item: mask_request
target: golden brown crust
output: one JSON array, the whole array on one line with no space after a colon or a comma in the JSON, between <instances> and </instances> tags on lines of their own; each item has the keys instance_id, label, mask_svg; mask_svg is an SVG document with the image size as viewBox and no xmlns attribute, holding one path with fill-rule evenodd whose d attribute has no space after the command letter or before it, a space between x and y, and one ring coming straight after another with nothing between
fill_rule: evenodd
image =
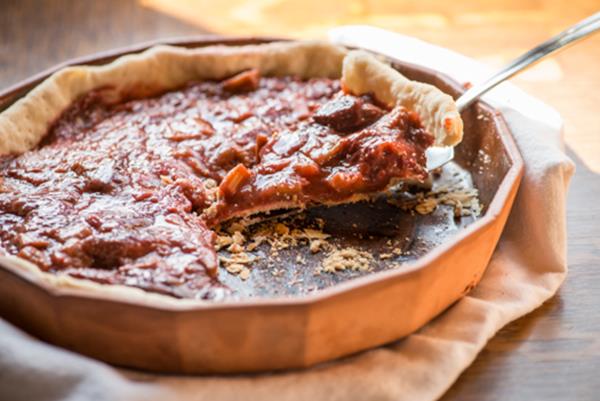
<instances>
[{"instance_id":1,"label":"golden brown crust","mask_svg":"<svg viewBox=\"0 0 600 401\"><path fill-rule=\"evenodd\" d=\"M49 125L76 99L91 90L103 87L113 87L115 96L125 93L152 93L176 88L192 80L222 79L247 69L256 68L265 76L297 75L303 78L316 77L339 78L341 71L340 67L346 52L343 48L320 42L276 42L271 44L242 46L212 46L194 49L166 46L157 46L139 54L124 56L104 66L80 66L68 67L54 74L0 115L0 154L21 153L34 147L47 131Z\"/></svg>"},{"instance_id":2,"label":"golden brown crust","mask_svg":"<svg viewBox=\"0 0 600 401\"><path fill-rule=\"evenodd\" d=\"M454 146L462 140L463 128L463 123L454 101L451 97L432 85L410 80L391 67L377 60L371 55L363 51L352 51L344 59L342 77L347 88L357 95L372 92L378 100L391 106L399 104L418 113L426 129L435 136L435 146Z\"/></svg>"},{"instance_id":3,"label":"golden brown crust","mask_svg":"<svg viewBox=\"0 0 600 401\"><path fill-rule=\"evenodd\" d=\"M297 75L304 78L313 77L339 77L342 71L346 87L356 94L373 92L378 99L391 105L399 103L420 115L426 127L436 138L436 145L456 145L462 139L462 121L452 98L431 85L409 80L395 70L362 51L346 52L343 48L320 42L276 42L271 44L233 47L216 46L194 49L165 46L157 46L140 54L124 56L105 66L79 66L69 67L57 72L0 115L0 154L22 153L37 145L51 123L79 96L93 89L101 87L112 87L117 95L141 90L149 93L176 88L191 80L221 79L250 68L256 68L264 75Z\"/></svg>"}]
</instances>

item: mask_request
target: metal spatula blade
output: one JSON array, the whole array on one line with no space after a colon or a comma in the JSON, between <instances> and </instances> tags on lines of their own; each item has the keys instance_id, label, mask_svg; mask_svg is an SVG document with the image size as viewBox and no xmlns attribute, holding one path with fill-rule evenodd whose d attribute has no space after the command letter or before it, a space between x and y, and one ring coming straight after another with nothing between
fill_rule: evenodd
<instances>
[{"instance_id":1,"label":"metal spatula blade","mask_svg":"<svg viewBox=\"0 0 600 401\"><path fill-rule=\"evenodd\" d=\"M426 150L426 157L427 161L426 163L426 167L428 171L432 171L440 167L453 160L454 156L454 147L431 147Z\"/></svg>"}]
</instances>

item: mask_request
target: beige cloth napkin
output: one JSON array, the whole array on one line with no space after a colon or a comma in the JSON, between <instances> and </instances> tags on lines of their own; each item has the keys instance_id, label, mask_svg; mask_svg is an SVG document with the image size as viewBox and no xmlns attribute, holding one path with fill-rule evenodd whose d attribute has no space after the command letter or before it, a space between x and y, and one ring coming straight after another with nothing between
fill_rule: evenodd
<instances>
[{"instance_id":1,"label":"beige cloth napkin","mask_svg":"<svg viewBox=\"0 0 600 401\"><path fill-rule=\"evenodd\" d=\"M395 343L307 370L273 374L193 377L155 375L115 369L107 365L37 341L0 320L0 400L124 400L147 399L212 400L417 400L430 401L439 398L473 360L486 343L501 327L538 307L555 293L566 276L565 195L574 167L562 150L561 137L562 122L556 112L511 85L503 84L485 99L502 110L525 160L526 170L509 222L480 285L452 307L416 333ZM490 72L473 60L414 39L368 27L342 27L331 32L330 38L336 42L370 48L407 61L436 68L463 82L476 82Z\"/></svg>"}]
</instances>

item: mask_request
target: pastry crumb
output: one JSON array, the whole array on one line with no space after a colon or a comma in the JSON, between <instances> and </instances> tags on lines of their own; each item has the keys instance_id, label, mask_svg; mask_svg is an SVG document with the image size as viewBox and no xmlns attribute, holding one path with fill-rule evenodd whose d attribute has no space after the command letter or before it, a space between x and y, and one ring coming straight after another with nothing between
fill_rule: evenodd
<instances>
[{"instance_id":1,"label":"pastry crumb","mask_svg":"<svg viewBox=\"0 0 600 401\"><path fill-rule=\"evenodd\" d=\"M437 207L438 205L438 200L434 197L422 197L422 199L419 199L419 203L415 206L415 211L416 211L420 214L424 215L432 213Z\"/></svg>"},{"instance_id":2,"label":"pastry crumb","mask_svg":"<svg viewBox=\"0 0 600 401\"><path fill-rule=\"evenodd\" d=\"M318 253L322 248L326 246L327 242L323 240L320 239L316 239L311 241L310 242L309 248L312 253Z\"/></svg>"},{"instance_id":3,"label":"pastry crumb","mask_svg":"<svg viewBox=\"0 0 600 401\"><path fill-rule=\"evenodd\" d=\"M251 252L258 248L262 243L266 241L266 236L262 235L257 235L252 238L252 242L247 245L246 249Z\"/></svg>"},{"instance_id":4,"label":"pastry crumb","mask_svg":"<svg viewBox=\"0 0 600 401\"><path fill-rule=\"evenodd\" d=\"M216 246L217 251L223 248L232 244L233 240L230 236L226 235L217 235L215 247Z\"/></svg>"},{"instance_id":5,"label":"pastry crumb","mask_svg":"<svg viewBox=\"0 0 600 401\"><path fill-rule=\"evenodd\" d=\"M329 273L334 273L340 271L352 270L353 271L367 271L371 270L374 259L370 253L349 247L348 248L338 249L331 252L323 261L320 268L321 271Z\"/></svg>"},{"instance_id":6,"label":"pastry crumb","mask_svg":"<svg viewBox=\"0 0 600 401\"><path fill-rule=\"evenodd\" d=\"M405 210L413 210L419 214L426 215L433 213L440 205L445 205L453 207L455 217L469 216L478 217L482 211L482 206L479 201L477 188L468 189L464 187L459 180L453 183L433 188L430 192L420 192L408 199L390 200L390 202Z\"/></svg>"},{"instance_id":7,"label":"pastry crumb","mask_svg":"<svg viewBox=\"0 0 600 401\"><path fill-rule=\"evenodd\" d=\"M234 274L238 274L246 267L242 264L236 263L226 264L226 270L230 273Z\"/></svg>"},{"instance_id":8,"label":"pastry crumb","mask_svg":"<svg viewBox=\"0 0 600 401\"><path fill-rule=\"evenodd\" d=\"M239 277L243 280L247 280L250 276L250 271L247 267L243 267L241 271L239 273Z\"/></svg>"},{"instance_id":9,"label":"pastry crumb","mask_svg":"<svg viewBox=\"0 0 600 401\"><path fill-rule=\"evenodd\" d=\"M258 258L245 252L241 252L239 253L232 253L230 257L223 256L219 256L219 260L220 264L224 267L227 272L231 274L238 275L241 279L245 280L249 277L250 273L248 266Z\"/></svg>"}]
</instances>

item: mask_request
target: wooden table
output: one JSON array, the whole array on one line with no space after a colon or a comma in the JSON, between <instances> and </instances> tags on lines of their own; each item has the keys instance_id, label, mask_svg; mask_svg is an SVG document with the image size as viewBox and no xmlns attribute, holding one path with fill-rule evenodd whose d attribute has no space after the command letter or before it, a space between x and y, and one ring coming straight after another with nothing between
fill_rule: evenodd
<instances>
[{"instance_id":1,"label":"wooden table","mask_svg":"<svg viewBox=\"0 0 600 401\"><path fill-rule=\"evenodd\" d=\"M599 1L579 0L561 1L513 0L481 2L476 0L450 2L394 0L379 1L357 0L338 2L332 0L270 1L154 0L69 1L65 0L0 0L0 88L69 58L147 40L208 32L231 34L264 34L303 37L320 37L332 26L350 23L367 23L415 36L466 54L497 67L580 18L600 10ZM445 396L443 400L600 400L600 221L600 34L593 38L541 64L515 80L518 85L557 108L564 117L567 151L577 164L577 172L572 183L568 206L569 263L570 275L558 294L539 309L502 329Z\"/></svg>"}]
</instances>

